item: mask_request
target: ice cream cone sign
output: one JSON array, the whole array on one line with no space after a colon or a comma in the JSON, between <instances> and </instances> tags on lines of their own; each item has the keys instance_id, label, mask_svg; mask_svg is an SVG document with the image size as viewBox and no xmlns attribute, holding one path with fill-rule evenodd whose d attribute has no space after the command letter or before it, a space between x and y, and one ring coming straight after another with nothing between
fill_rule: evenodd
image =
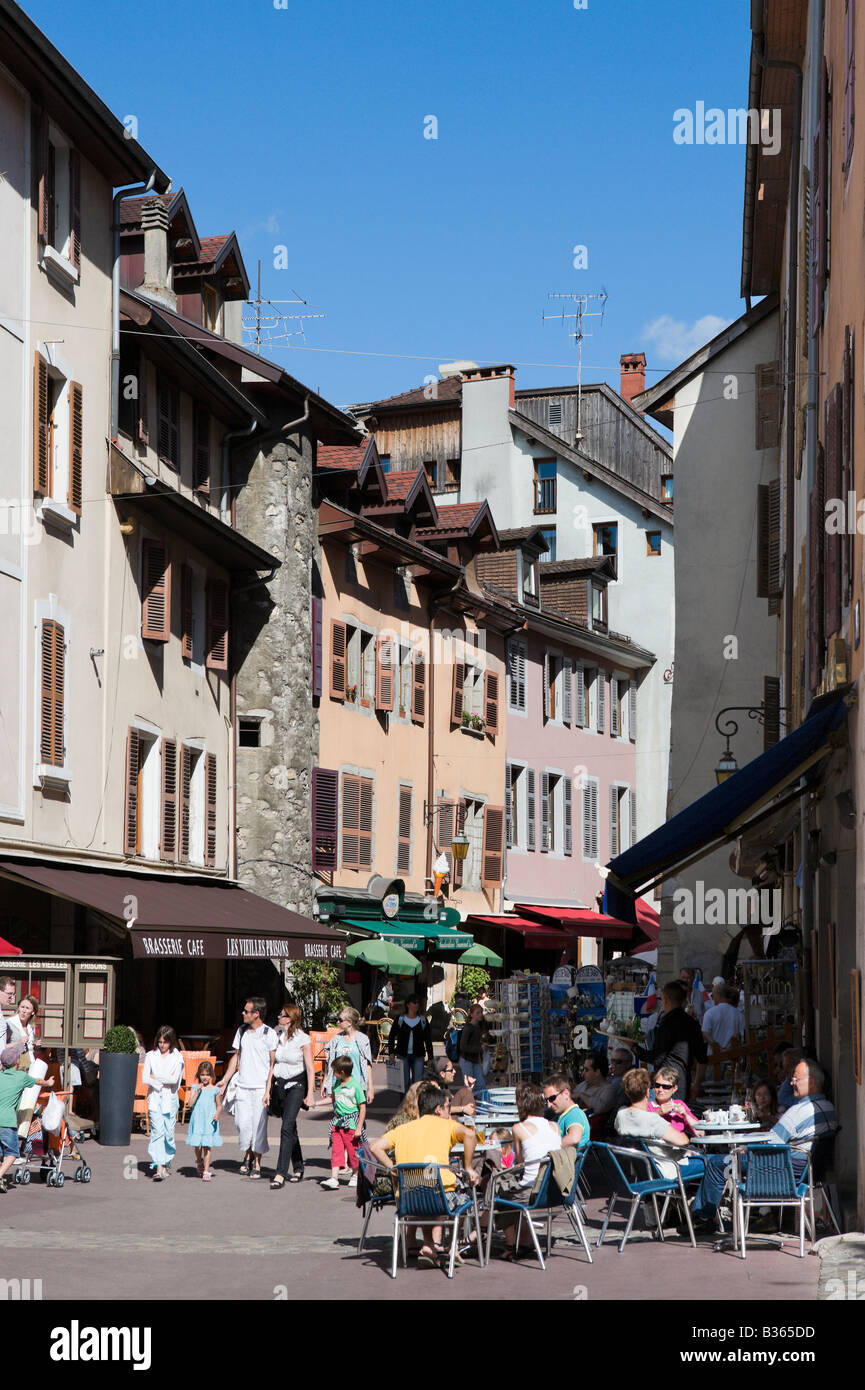
<instances>
[{"instance_id":1,"label":"ice cream cone sign","mask_svg":"<svg viewBox=\"0 0 865 1390\"><path fill-rule=\"evenodd\" d=\"M444 853L440 853L433 864L434 884L434 895L437 897L440 893L443 882L449 878L450 870L448 859Z\"/></svg>"},{"instance_id":2,"label":"ice cream cone sign","mask_svg":"<svg viewBox=\"0 0 865 1390\"><path fill-rule=\"evenodd\" d=\"M447 873L436 872L434 879L434 896L438 896L441 891L442 885L447 877Z\"/></svg>"}]
</instances>

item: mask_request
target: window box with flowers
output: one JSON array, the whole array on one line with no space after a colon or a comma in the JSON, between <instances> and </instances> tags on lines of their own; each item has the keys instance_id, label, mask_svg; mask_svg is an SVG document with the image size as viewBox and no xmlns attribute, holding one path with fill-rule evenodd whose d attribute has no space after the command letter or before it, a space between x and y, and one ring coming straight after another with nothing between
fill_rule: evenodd
<instances>
[{"instance_id":1,"label":"window box with flowers","mask_svg":"<svg viewBox=\"0 0 865 1390\"><path fill-rule=\"evenodd\" d=\"M358 688L357 684L346 686L346 698L349 702L354 703L357 701L358 693Z\"/></svg>"}]
</instances>

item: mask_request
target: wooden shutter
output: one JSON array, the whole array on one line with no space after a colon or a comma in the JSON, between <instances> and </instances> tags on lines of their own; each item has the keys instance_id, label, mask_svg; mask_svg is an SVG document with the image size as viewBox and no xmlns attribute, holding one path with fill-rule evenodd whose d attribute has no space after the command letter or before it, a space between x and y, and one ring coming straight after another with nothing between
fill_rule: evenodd
<instances>
[{"instance_id":1,"label":"wooden shutter","mask_svg":"<svg viewBox=\"0 0 865 1390\"><path fill-rule=\"evenodd\" d=\"M448 861L452 887L455 882L454 872L456 866L454 862L451 848L457 819L457 803L450 799L442 798L437 803L436 826L436 844L439 853L444 853Z\"/></svg>"},{"instance_id":2,"label":"wooden shutter","mask_svg":"<svg viewBox=\"0 0 865 1390\"><path fill-rule=\"evenodd\" d=\"M526 678L527 656L527 644L518 641L517 646L517 708L521 711L525 711L527 707L527 687Z\"/></svg>"},{"instance_id":3,"label":"wooden shutter","mask_svg":"<svg viewBox=\"0 0 865 1390\"><path fill-rule=\"evenodd\" d=\"M510 708L517 710L525 710L525 677L521 644L516 641L510 641L507 647L507 662L508 700Z\"/></svg>"},{"instance_id":4,"label":"wooden shutter","mask_svg":"<svg viewBox=\"0 0 865 1390\"><path fill-rule=\"evenodd\" d=\"M505 840L507 849L513 848L513 769L511 764L507 762L505 770Z\"/></svg>"},{"instance_id":5,"label":"wooden shutter","mask_svg":"<svg viewBox=\"0 0 865 1390\"><path fill-rule=\"evenodd\" d=\"M813 144L812 161L811 277L812 283L812 336L817 333L823 321L823 308L828 269L828 109L829 87L828 71L824 59L821 64L822 69L819 118Z\"/></svg>"},{"instance_id":6,"label":"wooden shutter","mask_svg":"<svg viewBox=\"0 0 865 1390\"><path fill-rule=\"evenodd\" d=\"M206 811L205 865L214 866L216 862L217 838L217 762L215 754L209 753L205 755Z\"/></svg>"},{"instance_id":7,"label":"wooden shutter","mask_svg":"<svg viewBox=\"0 0 865 1390\"><path fill-rule=\"evenodd\" d=\"M56 767L64 767L65 633L63 627L55 620L43 620L41 626L41 707L40 762Z\"/></svg>"},{"instance_id":8,"label":"wooden shutter","mask_svg":"<svg viewBox=\"0 0 865 1390\"><path fill-rule=\"evenodd\" d=\"M359 869L371 866L372 798L372 782L352 774L342 774L342 867Z\"/></svg>"},{"instance_id":9,"label":"wooden shutter","mask_svg":"<svg viewBox=\"0 0 865 1390\"><path fill-rule=\"evenodd\" d=\"M337 620L332 620L331 629L330 697L344 702L346 698L347 668L347 628L345 623Z\"/></svg>"},{"instance_id":10,"label":"wooden shutter","mask_svg":"<svg viewBox=\"0 0 865 1390\"><path fill-rule=\"evenodd\" d=\"M373 796L373 781L365 778L360 780L360 813L359 836L359 855L360 867L370 869L372 865Z\"/></svg>"},{"instance_id":11,"label":"wooden shutter","mask_svg":"<svg viewBox=\"0 0 865 1390\"><path fill-rule=\"evenodd\" d=\"M526 778L527 796L526 846L528 851L536 851L536 776L534 768L527 768L525 774Z\"/></svg>"},{"instance_id":12,"label":"wooden shutter","mask_svg":"<svg viewBox=\"0 0 865 1390\"><path fill-rule=\"evenodd\" d=\"M497 889L502 883L504 851L504 808L486 805L484 812L484 835L481 878L482 886Z\"/></svg>"},{"instance_id":13,"label":"wooden shutter","mask_svg":"<svg viewBox=\"0 0 865 1390\"><path fill-rule=\"evenodd\" d=\"M207 582L206 595L207 625L207 645L206 666L211 669L227 670L229 665L229 591L227 581L212 579Z\"/></svg>"},{"instance_id":14,"label":"wooden shutter","mask_svg":"<svg viewBox=\"0 0 865 1390\"><path fill-rule=\"evenodd\" d=\"M142 614L142 639L168 642L170 635L171 568L166 547L162 542L144 539L142 543L142 571L143 591Z\"/></svg>"},{"instance_id":15,"label":"wooden shutter","mask_svg":"<svg viewBox=\"0 0 865 1390\"><path fill-rule=\"evenodd\" d=\"M598 834L598 783L587 779L583 784L583 857L595 862L599 857Z\"/></svg>"},{"instance_id":16,"label":"wooden shutter","mask_svg":"<svg viewBox=\"0 0 865 1390\"><path fill-rule=\"evenodd\" d=\"M588 723L587 694L584 667L578 662L575 666L575 707L574 722L577 727L585 728Z\"/></svg>"},{"instance_id":17,"label":"wooden shutter","mask_svg":"<svg viewBox=\"0 0 865 1390\"><path fill-rule=\"evenodd\" d=\"M854 381L854 340L852 332L848 326L845 330L845 342L843 364L842 401L841 462L842 481L841 491L846 503L854 485L853 456L855 386ZM848 605L852 598L854 578L854 544L855 534L849 523L846 532L842 539L842 560L841 564L842 584L842 605Z\"/></svg>"},{"instance_id":18,"label":"wooden shutter","mask_svg":"<svg viewBox=\"0 0 865 1390\"><path fill-rule=\"evenodd\" d=\"M313 596L311 600L312 658L312 698L320 699L322 692L323 631L323 599Z\"/></svg>"},{"instance_id":19,"label":"wooden shutter","mask_svg":"<svg viewBox=\"0 0 865 1390\"><path fill-rule=\"evenodd\" d=\"M845 0L845 80L844 103L843 146L844 153L843 166L845 173L849 170L853 150L855 119L855 16L856 0Z\"/></svg>"},{"instance_id":20,"label":"wooden shutter","mask_svg":"<svg viewBox=\"0 0 865 1390\"><path fill-rule=\"evenodd\" d=\"M185 745L181 745L181 773L180 796L181 813L180 820L180 858L182 862L188 863L190 858L190 814L192 759L192 750Z\"/></svg>"},{"instance_id":21,"label":"wooden shutter","mask_svg":"<svg viewBox=\"0 0 865 1390\"><path fill-rule=\"evenodd\" d=\"M332 871L338 867L337 847L338 843L338 787L339 777L337 771L313 766L312 773L312 866L315 870Z\"/></svg>"},{"instance_id":22,"label":"wooden shutter","mask_svg":"<svg viewBox=\"0 0 865 1390\"><path fill-rule=\"evenodd\" d=\"M136 444L140 447L146 447L149 443L147 396L147 375L148 365L146 360L141 354L139 349L138 357L137 378L137 405L135 439Z\"/></svg>"},{"instance_id":23,"label":"wooden shutter","mask_svg":"<svg viewBox=\"0 0 865 1390\"><path fill-rule=\"evenodd\" d=\"M69 259L73 267L80 272L81 260L81 212L80 171L80 156L78 151L70 148L69 156L70 235L69 248Z\"/></svg>"},{"instance_id":24,"label":"wooden shutter","mask_svg":"<svg viewBox=\"0 0 865 1390\"><path fill-rule=\"evenodd\" d=\"M176 471L179 467L178 426L178 390L173 384L161 379L158 383L158 403L159 419L158 452L159 460Z\"/></svg>"},{"instance_id":25,"label":"wooden shutter","mask_svg":"<svg viewBox=\"0 0 865 1390\"><path fill-rule=\"evenodd\" d=\"M780 678L768 676L763 679L763 703L764 717L763 721L764 751L779 741L781 736L780 721Z\"/></svg>"},{"instance_id":26,"label":"wooden shutter","mask_svg":"<svg viewBox=\"0 0 865 1390\"><path fill-rule=\"evenodd\" d=\"M69 383L69 463L68 474L69 478L67 500L69 508L80 516L82 507L83 483L83 390L80 384L74 381Z\"/></svg>"},{"instance_id":27,"label":"wooden shutter","mask_svg":"<svg viewBox=\"0 0 865 1390\"><path fill-rule=\"evenodd\" d=\"M544 655L543 678L543 719L545 723L549 716L551 680L551 661L550 654L545 651Z\"/></svg>"},{"instance_id":28,"label":"wooden shutter","mask_svg":"<svg viewBox=\"0 0 865 1390\"><path fill-rule=\"evenodd\" d=\"M177 744L175 739L163 739L162 748L162 803L160 855L164 861L175 861L177 853Z\"/></svg>"},{"instance_id":29,"label":"wooden shutter","mask_svg":"<svg viewBox=\"0 0 865 1390\"><path fill-rule=\"evenodd\" d=\"M47 113L43 110L40 116L39 143L40 151L40 169L38 195L38 238L44 244L50 243L52 236L51 223L53 219L51 213L53 207L54 195L51 158L51 148L49 138L49 124Z\"/></svg>"},{"instance_id":30,"label":"wooden shutter","mask_svg":"<svg viewBox=\"0 0 865 1390\"><path fill-rule=\"evenodd\" d=\"M780 478L771 480L768 486L768 584L769 596L768 613L777 614L780 610L780 598L782 589L781 568L781 482Z\"/></svg>"},{"instance_id":31,"label":"wooden shutter","mask_svg":"<svg viewBox=\"0 0 865 1390\"><path fill-rule=\"evenodd\" d=\"M210 437L210 414L206 408L196 403L193 412L193 488L198 491L210 493L210 472L211 460Z\"/></svg>"},{"instance_id":32,"label":"wooden shutter","mask_svg":"<svg viewBox=\"0 0 865 1390\"><path fill-rule=\"evenodd\" d=\"M124 830L124 852L128 855L138 854L139 842L139 825L138 786L140 766L140 741L137 728L129 728L127 739L126 762L126 784Z\"/></svg>"},{"instance_id":33,"label":"wooden shutter","mask_svg":"<svg viewBox=\"0 0 865 1390\"><path fill-rule=\"evenodd\" d=\"M541 772L541 824L540 849L542 853L549 851L550 847L549 841L550 835L550 780L548 772Z\"/></svg>"},{"instance_id":34,"label":"wooden shutter","mask_svg":"<svg viewBox=\"0 0 865 1390\"><path fill-rule=\"evenodd\" d=\"M823 614L823 543L825 516L824 499L824 459L822 446L818 440L815 479L809 500L809 586L807 624L810 676L810 687L813 692L819 684L823 661L824 639Z\"/></svg>"},{"instance_id":35,"label":"wooden shutter","mask_svg":"<svg viewBox=\"0 0 865 1390\"><path fill-rule=\"evenodd\" d=\"M779 361L770 362L756 365L755 418L756 450L778 447L780 441L780 410L781 402Z\"/></svg>"},{"instance_id":36,"label":"wooden shutter","mask_svg":"<svg viewBox=\"0 0 865 1390\"><path fill-rule=\"evenodd\" d=\"M467 820L467 803L466 799L460 799L456 804L456 831L461 834L465 832ZM453 864L453 885L457 887L462 886L464 877L465 860L455 860Z\"/></svg>"},{"instance_id":37,"label":"wooden shutter","mask_svg":"<svg viewBox=\"0 0 865 1390\"><path fill-rule=\"evenodd\" d=\"M375 701L378 710L394 711L394 682L395 670L393 637L378 636L376 643L376 662Z\"/></svg>"},{"instance_id":38,"label":"wooden shutter","mask_svg":"<svg viewBox=\"0 0 865 1390\"><path fill-rule=\"evenodd\" d=\"M610 858L616 857L619 853L619 795L618 788L614 783L610 788Z\"/></svg>"},{"instance_id":39,"label":"wooden shutter","mask_svg":"<svg viewBox=\"0 0 865 1390\"><path fill-rule=\"evenodd\" d=\"M573 852L573 806L572 781L569 776L565 776L563 780L564 831L564 854L570 856Z\"/></svg>"},{"instance_id":40,"label":"wooden shutter","mask_svg":"<svg viewBox=\"0 0 865 1390\"><path fill-rule=\"evenodd\" d=\"M768 597L769 589L769 564L768 551L769 513L768 494L769 490L767 485L757 485L757 597Z\"/></svg>"},{"instance_id":41,"label":"wooden shutter","mask_svg":"<svg viewBox=\"0 0 865 1390\"><path fill-rule=\"evenodd\" d=\"M411 865L412 829L412 808L413 792L410 786L400 785L398 792L398 827L396 869L397 873L409 874Z\"/></svg>"},{"instance_id":42,"label":"wooden shutter","mask_svg":"<svg viewBox=\"0 0 865 1390\"><path fill-rule=\"evenodd\" d=\"M825 413L826 428L824 515L823 535L825 554L824 577L824 610L825 636L826 640L839 631L841 623L841 553L843 536L839 532L829 533L825 527L825 499L838 499L841 495L841 424L842 391L840 385L835 385L827 400ZM846 509L847 498L843 500Z\"/></svg>"},{"instance_id":43,"label":"wooden shutter","mask_svg":"<svg viewBox=\"0 0 865 1390\"><path fill-rule=\"evenodd\" d=\"M610 677L610 732L612 736L619 736L620 730L619 680L616 677Z\"/></svg>"},{"instance_id":44,"label":"wooden shutter","mask_svg":"<svg viewBox=\"0 0 865 1390\"><path fill-rule=\"evenodd\" d=\"M181 656L186 659L192 659L194 654L193 637L194 614L193 603L193 584L194 580L193 569L184 563L181 567Z\"/></svg>"},{"instance_id":45,"label":"wooden shutter","mask_svg":"<svg viewBox=\"0 0 865 1390\"><path fill-rule=\"evenodd\" d=\"M452 693L451 716L451 728L461 726L462 720L464 697L464 689L466 669L466 664L462 662L455 662L452 669Z\"/></svg>"},{"instance_id":46,"label":"wooden shutter","mask_svg":"<svg viewBox=\"0 0 865 1390\"><path fill-rule=\"evenodd\" d=\"M50 391L47 364L37 351L34 358L34 492L43 496L50 496L50 457L49 446L50 424Z\"/></svg>"},{"instance_id":47,"label":"wooden shutter","mask_svg":"<svg viewBox=\"0 0 865 1390\"><path fill-rule=\"evenodd\" d=\"M637 682L633 679L629 681L628 691L629 703L628 717L629 733L629 740L636 743L637 733Z\"/></svg>"},{"instance_id":48,"label":"wooden shutter","mask_svg":"<svg viewBox=\"0 0 865 1390\"><path fill-rule=\"evenodd\" d=\"M597 704L597 732L602 733L605 731L605 706L606 672L598 666L596 680Z\"/></svg>"},{"instance_id":49,"label":"wooden shutter","mask_svg":"<svg viewBox=\"0 0 865 1390\"><path fill-rule=\"evenodd\" d=\"M426 664L424 654L417 650L414 654L412 669L412 722L422 725L425 721L426 683Z\"/></svg>"},{"instance_id":50,"label":"wooden shutter","mask_svg":"<svg viewBox=\"0 0 865 1390\"><path fill-rule=\"evenodd\" d=\"M636 800L636 791L632 788L629 793L630 827L629 849L637 843L637 823Z\"/></svg>"},{"instance_id":51,"label":"wooden shutter","mask_svg":"<svg viewBox=\"0 0 865 1390\"><path fill-rule=\"evenodd\" d=\"M492 671L486 671L484 678L484 705L485 733L495 738L499 731L498 711L499 707L499 675Z\"/></svg>"},{"instance_id":52,"label":"wooden shutter","mask_svg":"<svg viewBox=\"0 0 865 1390\"><path fill-rule=\"evenodd\" d=\"M562 711L563 723L570 726L573 718L572 702L573 698L572 667L572 662L570 658L563 658L561 677L564 683L563 688Z\"/></svg>"}]
</instances>

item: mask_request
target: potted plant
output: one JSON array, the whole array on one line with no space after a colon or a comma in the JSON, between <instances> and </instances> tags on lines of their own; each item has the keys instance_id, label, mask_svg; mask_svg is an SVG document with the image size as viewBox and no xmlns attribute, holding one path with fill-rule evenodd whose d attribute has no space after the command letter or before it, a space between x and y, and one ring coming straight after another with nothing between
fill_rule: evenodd
<instances>
[{"instance_id":1,"label":"potted plant","mask_svg":"<svg viewBox=\"0 0 865 1390\"><path fill-rule=\"evenodd\" d=\"M483 732L484 727L484 719L478 715L474 715L471 722L474 730Z\"/></svg>"},{"instance_id":2,"label":"potted plant","mask_svg":"<svg viewBox=\"0 0 865 1390\"><path fill-rule=\"evenodd\" d=\"M471 722L472 718L471 714L467 711L463 711L462 716L462 724L465 729L471 727Z\"/></svg>"},{"instance_id":3,"label":"potted plant","mask_svg":"<svg viewBox=\"0 0 865 1390\"><path fill-rule=\"evenodd\" d=\"M399 706L398 712L400 718L406 718L406 710L404 706Z\"/></svg>"},{"instance_id":4,"label":"potted plant","mask_svg":"<svg viewBox=\"0 0 865 1390\"><path fill-rule=\"evenodd\" d=\"M346 687L346 696L349 701L353 703L356 701L358 692L358 686L357 684Z\"/></svg>"},{"instance_id":5,"label":"potted plant","mask_svg":"<svg viewBox=\"0 0 865 1390\"><path fill-rule=\"evenodd\" d=\"M100 1104L99 1143L110 1146L128 1146L131 1138L132 1120L139 1060L136 1036L130 1026L118 1025L108 1030L99 1053L99 1094Z\"/></svg>"}]
</instances>

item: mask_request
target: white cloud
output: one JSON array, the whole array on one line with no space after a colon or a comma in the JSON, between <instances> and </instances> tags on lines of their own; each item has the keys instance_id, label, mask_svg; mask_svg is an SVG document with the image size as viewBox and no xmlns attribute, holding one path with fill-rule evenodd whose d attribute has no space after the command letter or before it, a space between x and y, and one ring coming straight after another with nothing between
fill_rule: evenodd
<instances>
[{"instance_id":1,"label":"white cloud","mask_svg":"<svg viewBox=\"0 0 865 1390\"><path fill-rule=\"evenodd\" d=\"M718 334L731 321L708 313L690 324L667 315L661 315L643 328L643 337L655 346L658 357L672 364L680 363Z\"/></svg>"}]
</instances>

